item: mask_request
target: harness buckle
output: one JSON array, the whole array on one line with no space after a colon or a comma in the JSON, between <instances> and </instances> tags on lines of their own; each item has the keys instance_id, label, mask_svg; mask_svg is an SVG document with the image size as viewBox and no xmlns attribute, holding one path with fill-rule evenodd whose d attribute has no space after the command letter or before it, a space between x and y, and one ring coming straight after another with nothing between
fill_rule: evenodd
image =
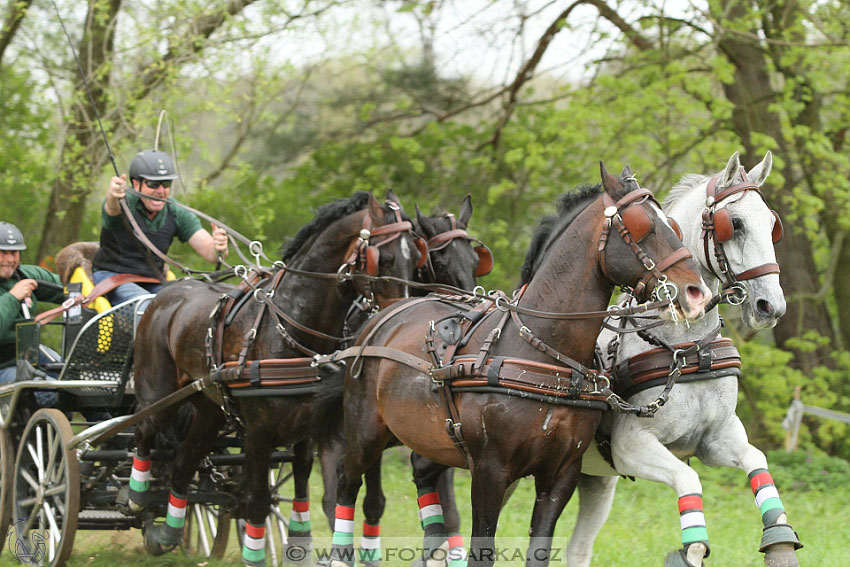
<instances>
[{"instance_id":1,"label":"harness buckle","mask_svg":"<svg viewBox=\"0 0 850 567\"><path fill-rule=\"evenodd\" d=\"M653 271L656 267L656 265L653 259L647 256L646 260L642 261L644 268L648 271ZM649 263L649 265L647 265L647 259Z\"/></svg>"},{"instance_id":2,"label":"harness buckle","mask_svg":"<svg viewBox=\"0 0 850 567\"><path fill-rule=\"evenodd\" d=\"M746 301L747 297L747 291L741 284L737 283L729 288L731 292L727 297L727 302L731 305L736 306L740 305Z\"/></svg>"}]
</instances>

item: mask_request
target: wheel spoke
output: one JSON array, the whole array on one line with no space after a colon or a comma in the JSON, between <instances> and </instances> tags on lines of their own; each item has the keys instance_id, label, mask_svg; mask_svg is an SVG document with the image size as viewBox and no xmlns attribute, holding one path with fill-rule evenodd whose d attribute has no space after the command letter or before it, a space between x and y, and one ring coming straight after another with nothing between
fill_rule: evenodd
<instances>
[{"instance_id":1,"label":"wheel spoke","mask_svg":"<svg viewBox=\"0 0 850 567\"><path fill-rule=\"evenodd\" d=\"M211 507L206 507L205 510L206 510L207 524L209 527L210 535L214 540L217 535L217 529L218 517L219 515L216 509Z\"/></svg>"},{"instance_id":2,"label":"wheel spoke","mask_svg":"<svg viewBox=\"0 0 850 567\"><path fill-rule=\"evenodd\" d=\"M33 491L37 491L40 485L40 483L34 478L32 476L27 470L22 468L19 472L21 476L30 486Z\"/></svg>"},{"instance_id":3,"label":"wheel spoke","mask_svg":"<svg viewBox=\"0 0 850 567\"><path fill-rule=\"evenodd\" d=\"M61 448L61 439L52 428L47 431L49 431L48 461L45 470L46 480L51 483L55 482L59 479L53 477L54 473L54 466L56 462L56 458ZM60 455L60 466L59 468L60 474L64 474L64 466L61 466L62 457Z\"/></svg>"},{"instance_id":4,"label":"wheel spoke","mask_svg":"<svg viewBox=\"0 0 850 567\"><path fill-rule=\"evenodd\" d=\"M44 494L45 500L47 497L51 497L64 494L67 485L64 482L63 484L54 486L47 490L45 490Z\"/></svg>"},{"instance_id":5,"label":"wheel spoke","mask_svg":"<svg viewBox=\"0 0 850 567\"><path fill-rule=\"evenodd\" d=\"M203 555L206 557L210 556L211 551L208 538L207 539L206 525L203 514L201 505L195 505L193 509L196 520L198 535L198 540L201 547Z\"/></svg>"}]
</instances>

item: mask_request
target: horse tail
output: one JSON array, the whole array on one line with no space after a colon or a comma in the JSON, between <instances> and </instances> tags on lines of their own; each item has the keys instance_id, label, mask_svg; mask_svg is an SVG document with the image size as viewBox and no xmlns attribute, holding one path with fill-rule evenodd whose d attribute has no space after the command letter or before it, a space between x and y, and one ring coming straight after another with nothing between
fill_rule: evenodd
<instances>
[{"instance_id":1,"label":"horse tail","mask_svg":"<svg viewBox=\"0 0 850 567\"><path fill-rule=\"evenodd\" d=\"M346 367L344 363L328 363L320 365L319 370L321 381L321 387L314 398L312 417L312 430L314 434L313 438L320 448L335 440L342 441L343 437L343 392L346 373Z\"/></svg>"}]
</instances>

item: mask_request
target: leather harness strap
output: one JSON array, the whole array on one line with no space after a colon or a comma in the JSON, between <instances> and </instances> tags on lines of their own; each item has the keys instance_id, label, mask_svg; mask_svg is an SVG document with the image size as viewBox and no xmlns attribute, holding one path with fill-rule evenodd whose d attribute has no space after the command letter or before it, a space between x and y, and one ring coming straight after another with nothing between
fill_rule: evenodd
<instances>
[{"instance_id":1,"label":"leather harness strap","mask_svg":"<svg viewBox=\"0 0 850 567\"><path fill-rule=\"evenodd\" d=\"M150 283L161 284L160 280L151 277L134 274L116 274L103 280L95 286L89 294L85 296L79 296L73 299L65 302L61 305L41 313L34 318L35 322L43 324L47 324L61 313L76 305L82 305L86 307L97 298L102 296L121 285L128 283Z\"/></svg>"}]
</instances>

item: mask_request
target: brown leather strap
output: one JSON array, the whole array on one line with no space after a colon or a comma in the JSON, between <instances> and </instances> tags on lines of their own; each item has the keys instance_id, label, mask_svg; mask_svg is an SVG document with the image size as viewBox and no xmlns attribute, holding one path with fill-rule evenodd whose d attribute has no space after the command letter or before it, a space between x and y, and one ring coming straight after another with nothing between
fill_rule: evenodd
<instances>
[{"instance_id":1,"label":"brown leather strap","mask_svg":"<svg viewBox=\"0 0 850 567\"><path fill-rule=\"evenodd\" d=\"M160 280L145 276L133 274L116 274L105 279L96 285L88 295L84 296L79 296L71 302L65 302L61 305L43 312L36 316L34 320L38 323L46 324L53 320L57 315L67 310L71 307L82 304L84 307L88 307L93 301L125 283L150 283L161 284Z\"/></svg>"},{"instance_id":2,"label":"brown leather strap","mask_svg":"<svg viewBox=\"0 0 850 567\"><path fill-rule=\"evenodd\" d=\"M737 280L747 280L756 278L768 274L780 274L780 266L776 263L767 263L734 275Z\"/></svg>"}]
</instances>

